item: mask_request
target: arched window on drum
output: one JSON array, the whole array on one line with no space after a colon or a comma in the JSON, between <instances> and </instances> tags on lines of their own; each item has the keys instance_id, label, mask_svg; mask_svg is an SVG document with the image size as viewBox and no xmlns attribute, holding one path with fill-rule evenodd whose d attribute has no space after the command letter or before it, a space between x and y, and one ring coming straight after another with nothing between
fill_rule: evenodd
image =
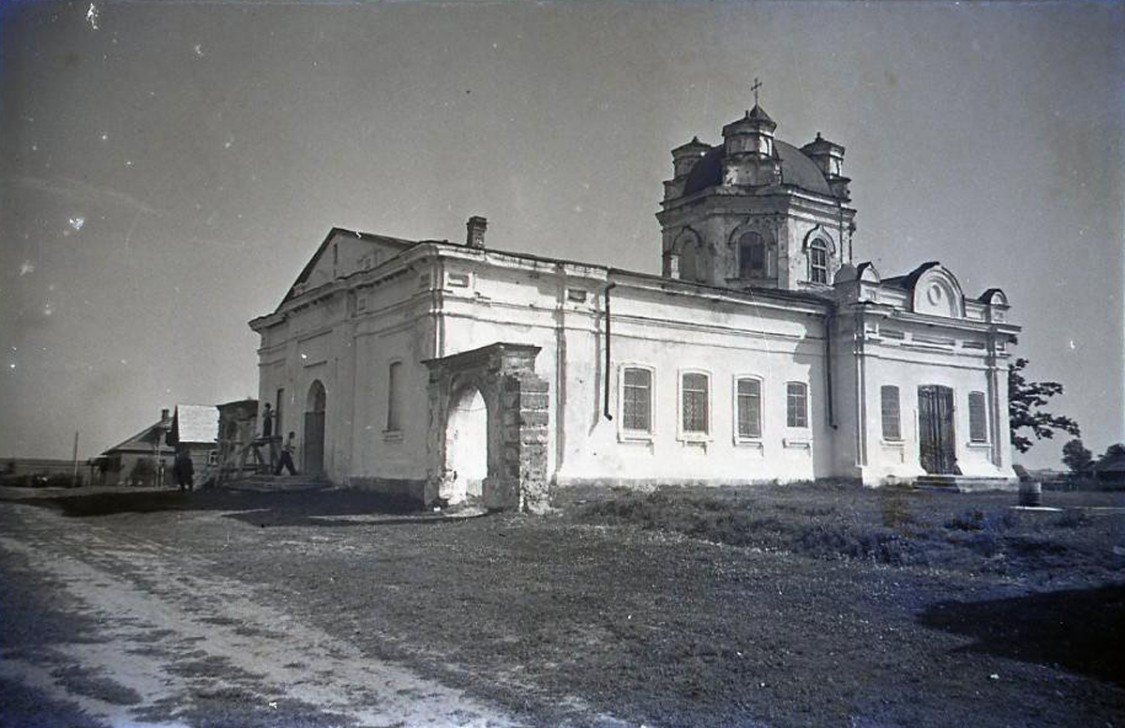
<instances>
[{"instance_id":1,"label":"arched window on drum","mask_svg":"<svg viewBox=\"0 0 1125 728\"><path fill-rule=\"evenodd\" d=\"M766 242L759 232L749 231L741 235L738 240L738 261L740 278L760 278L768 275L768 254Z\"/></svg>"}]
</instances>

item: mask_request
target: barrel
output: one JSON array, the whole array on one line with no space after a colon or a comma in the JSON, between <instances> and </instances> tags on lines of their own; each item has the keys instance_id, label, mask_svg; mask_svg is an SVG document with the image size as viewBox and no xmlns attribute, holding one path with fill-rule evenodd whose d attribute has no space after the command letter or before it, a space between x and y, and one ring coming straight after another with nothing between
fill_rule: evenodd
<instances>
[{"instance_id":1,"label":"barrel","mask_svg":"<svg viewBox=\"0 0 1125 728\"><path fill-rule=\"evenodd\" d=\"M1041 505L1041 482L1021 482L1019 489L1019 502L1020 506L1037 507Z\"/></svg>"}]
</instances>

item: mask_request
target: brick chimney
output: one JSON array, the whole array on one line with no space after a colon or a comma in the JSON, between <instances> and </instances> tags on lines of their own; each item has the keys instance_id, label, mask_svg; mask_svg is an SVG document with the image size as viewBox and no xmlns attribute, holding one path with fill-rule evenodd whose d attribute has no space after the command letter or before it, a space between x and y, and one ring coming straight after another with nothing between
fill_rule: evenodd
<instances>
[{"instance_id":1,"label":"brick chimney","mask_svg":"<svg viewBox=\"0 0 1125 728\"><path fill-rule=\"evenodd\" d=\"M468 219L467 226L467 236L466 243L467 247L476 248L484 248L484 238L487 227L487 222L486 218L479 216L473 216Z\"/></svg>"},{"instance_id":2,"label":"brick chimney","mask_svg":"<svg viewBox=\"0 0 1125 728\"><path fill-rule=\"evenodd\" d=\"M160 418L162 422L170 419L170 410L166 408L161 410L161 418Z\"/></svg>"}]
</instances>

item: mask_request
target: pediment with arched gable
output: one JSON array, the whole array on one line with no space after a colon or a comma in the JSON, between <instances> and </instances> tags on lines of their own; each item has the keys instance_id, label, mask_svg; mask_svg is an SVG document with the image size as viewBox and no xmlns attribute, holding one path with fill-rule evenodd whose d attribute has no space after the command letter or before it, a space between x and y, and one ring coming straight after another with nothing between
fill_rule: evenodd
<instances>
[{"instance_id":1,"label":"pediment with arched gable","mask_svg":"<svg viewBox=\"0 0 1125 728\"><path fill-rule=\"evenodd\" d=\"M880 275L872 262L861 262L856 268L856 279L868 283L879 284L882 280Z\"/></svg>"},{"instance_id":2,"label":"pediment with arched gable","mask_svg":"<svg viewBox=\"0 0 1125 728\"><path fill-rule=\"evenodd\" d=\"M919 267L907 277L912 293L912 309L915 313L952 318L964 318L964 296L960 283L952 273L935 261Z\"/></svg>"},{"instance_id":3,"label":"pediment with arched gable","mask_svg":"<svg viewBox=\"0 0 1125 728\"><path fill-rule=\"evenodd\" d=\"M994 306L1000 306L1007 307L1010 305L1006 295L1000 288L990 288L981 295L978 300L985 305Z\"/></svg>"}]
</instances>

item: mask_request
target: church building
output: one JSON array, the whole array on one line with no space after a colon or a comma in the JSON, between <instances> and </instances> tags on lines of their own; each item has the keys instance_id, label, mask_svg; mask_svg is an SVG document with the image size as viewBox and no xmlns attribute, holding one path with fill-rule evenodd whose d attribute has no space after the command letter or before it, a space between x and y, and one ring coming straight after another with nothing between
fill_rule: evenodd
<instances>
[{"instance_id":1,"label":"church building","mask_svg":"<svg viewBox=\"0 0 1125 728\"><path fill-rule=\"evenodd\" d=\"M341 484L407 495L425 503L479 500L486 508L545 508L552 488L578 484L641 485L670 483L712 485L850 477L869 485L922 481L962 488L1005 485L1013 481L1007 412L1008 350L1020 328L1008 323L1008 300L997 287L968 297L950 270L928 261L904 275L884 276L870 263L853 261L854 210L843 169L844 147L820 136L798 148L774 137L777 124L758 105L722 129L722 143L712 146L696 138L672 151L672 171L657 218L662 230L662 275L487 248L485 218L469 218L465 242L409 240L332 228L275 311L249 323L260 334L260 401L273 403L278 419L298 435L298 469Z\"/></svg>"}]
</instances>

